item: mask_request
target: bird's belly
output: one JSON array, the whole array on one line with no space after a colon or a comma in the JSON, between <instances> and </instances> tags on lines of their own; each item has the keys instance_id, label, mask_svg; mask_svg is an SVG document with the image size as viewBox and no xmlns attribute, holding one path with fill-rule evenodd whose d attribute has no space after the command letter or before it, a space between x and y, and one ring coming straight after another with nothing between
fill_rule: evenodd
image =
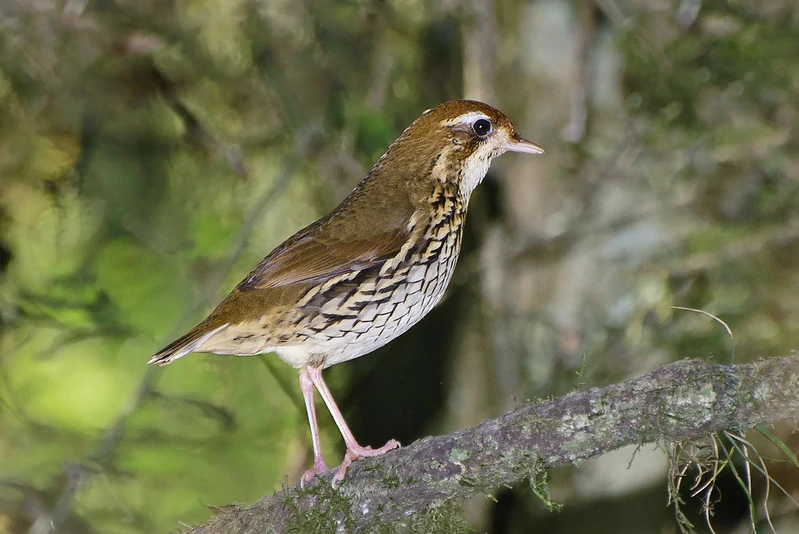
<instances>
[{"instance_id":1,"label":"bird's belly","mask_svg":"<svg viewBox=\"0 0 799 534\"><path fill-rule=\"evenodd\" d=\"M365 355L383 346L407 331L424 317L439 301L443 292L431 295L406 295L403 301L368 305L357 319L343 318L336 324L326 330L327 343L333 345L328 347L324 366L327 367ZM399 300L400 289L393 295Z\"/></svg>"},{"instance_id":2,"label":"bird's belly","mask_svg":"<svg viewBox=\"0 0 799 534\"><path fill-rule=\"evenodd\" d=\"M322 302L318 313L310 314L307 322L301 326L291 343L273 349L287 363L296 367L317 363L326 368L367 354L381 347L407 331L425 316L440 300L448 283L454 267L454 257L444 261L414 266L368 282L360 282L355 291L341 292L343 296Z\"/></svg>"}]
</instances>

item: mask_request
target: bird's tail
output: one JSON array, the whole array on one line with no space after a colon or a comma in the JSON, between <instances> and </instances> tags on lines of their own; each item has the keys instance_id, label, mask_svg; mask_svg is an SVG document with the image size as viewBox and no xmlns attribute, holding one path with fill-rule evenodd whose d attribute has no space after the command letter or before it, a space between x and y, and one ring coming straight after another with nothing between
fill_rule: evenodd
<instances>
[{"instance_id":1,"label":"bird's tail","mask_svg":"<svg viewBox=\"0 0 799 534\"><path fill-rule=\"evenodd\" d=\"M201 323L186 334L171 343L153 355L147 363L161 366L165 366L180 358L193 352L202 351L203 344L215 335L228 327L228 324L224 324L211 330L207 330L207 325Z\"/></svg>"}]
</instances>

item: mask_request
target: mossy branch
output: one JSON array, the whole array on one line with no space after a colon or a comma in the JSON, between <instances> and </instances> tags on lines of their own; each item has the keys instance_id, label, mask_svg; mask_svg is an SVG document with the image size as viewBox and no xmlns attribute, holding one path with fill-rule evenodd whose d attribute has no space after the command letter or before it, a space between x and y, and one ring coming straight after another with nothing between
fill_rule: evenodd
<instances>
[{"instance_id":1,"label":"mossy branch","mask_svg":"<svg viewBox=\"0 0 799 534\"><path fill-rule=\"evenodd\" d=\"M644 376L600 389L575 392L559 398L530 404L481 425L444 436L426 438L383 456L355 461L338 491L331 488L329 481L318 480L303 490L299 485L287 487L253 505L228 507L208 522L189 531L197 534L304 531L370 531L379 525L409 523L429 513L446 513L452 504L479 492L488 494L497 487L527 478L535 481L546 468L583 461L630 444L678 441L703 437L715 431L746 428L786 419L799 419L799 354L788 357L768 359L745 365L717 365L694 359L670 364Z\"/></svg>"}]
</instances>

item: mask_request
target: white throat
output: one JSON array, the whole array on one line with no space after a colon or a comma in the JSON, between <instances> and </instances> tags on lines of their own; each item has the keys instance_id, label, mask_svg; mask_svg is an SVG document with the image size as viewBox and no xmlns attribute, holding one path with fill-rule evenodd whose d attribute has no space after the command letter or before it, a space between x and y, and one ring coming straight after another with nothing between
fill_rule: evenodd
<instances>
[{"instance_id":1,"label":"white throat","mask_svg":"<svg viewBox=\"0 0 799 534\"><path fill-rule=\"evenodd\" d=\"M476 153L466 161L463 170L463 176L459 186L462 194L467 201L474 190L481 183L485 177L489 168L492 158L486 155Z\"/></svg>"}]
</instances>

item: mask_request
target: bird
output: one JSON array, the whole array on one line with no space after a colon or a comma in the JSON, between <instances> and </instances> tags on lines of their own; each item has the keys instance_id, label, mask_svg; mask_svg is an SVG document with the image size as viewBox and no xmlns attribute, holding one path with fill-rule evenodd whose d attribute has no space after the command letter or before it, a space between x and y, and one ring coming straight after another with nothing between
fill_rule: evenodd
<instances>
[{"instance_id":1,"label":"bird","mask_svg":"<svg viewBox=\"0 0 799 534\"><path fill-rule=\"evenodd\" d=\"M148 363L163 366L193 352L243 356L273 353L299 371L299 381L309 422L313 452L313 466L301 476L301 485L329 470L321 453L314 394L316 388L341 434L347 451L331 479L335 488L343 481L348 467L356 458L378 456L400 446L393 438L380 448L359 445L321 375L324 368L366 355L400 336L424 317L442 298L458 259L470 195L486 176L491 160L507 152L542 154L544 149L523 138L505 114L487 104L472 100L453 100L427 110L402 132L353 190L331 212L289 237L257 264L203 321L151 357Z\"/></svg>"}]
</instances>

